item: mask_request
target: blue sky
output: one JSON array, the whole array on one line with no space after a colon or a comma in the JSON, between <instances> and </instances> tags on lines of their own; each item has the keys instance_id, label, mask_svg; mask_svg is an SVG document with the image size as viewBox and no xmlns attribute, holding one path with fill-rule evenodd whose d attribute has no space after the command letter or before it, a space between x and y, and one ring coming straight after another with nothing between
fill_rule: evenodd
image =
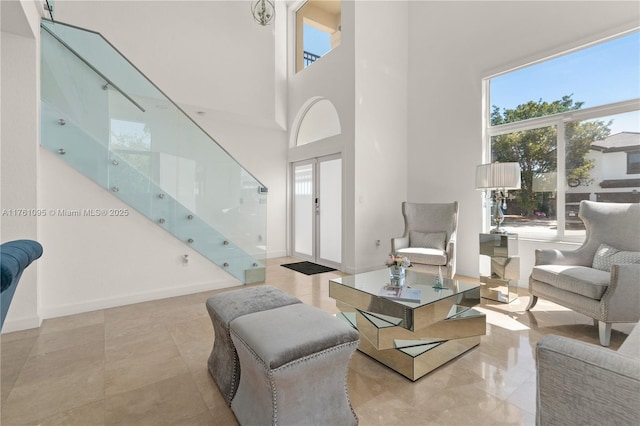
<instances>
[{"instance_id":1,"label":"blue sky","mask_svg":"<svg viewBox=\"0 0 640 426\"><path fill-rule=\"evenodd\" d=\"M491 104L502 108L512 108L531 100L553 101L572 94L574 101L584 101L583 108L591 107L640 97L640 33L636 32L625 36L578 51L501 76L491 79ZM615 118L612 133L624 130L640 132L640 115L636 113Z\"/></svg>"},{"instance_id":2,"label":"blue sky","mask_svg":"<svg viewBox=\"0 0 640 426\"><path fill-rule=\"evenodd\" d=\"M330 39L330 35L327 33L305 24L303 27L304 35L303 33L304 43L304 50L311 53L322 56L326 53L331 50Z\"/></svg>"}]
</instances>

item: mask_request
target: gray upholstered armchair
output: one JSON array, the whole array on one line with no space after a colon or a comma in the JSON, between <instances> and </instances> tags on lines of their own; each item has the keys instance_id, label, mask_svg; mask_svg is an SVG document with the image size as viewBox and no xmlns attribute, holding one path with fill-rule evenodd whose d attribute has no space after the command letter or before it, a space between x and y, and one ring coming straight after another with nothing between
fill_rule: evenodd
<instances>
[{"instance_id":1,"label":"gray upholstered armchair","mask_svg":"<svg viewBox=\"0 0 640 426\"><path fill-rule=\"evenodd\" d=\"M391 239L391 248L393 253L401 254L409 258L414 267L422 271L435 274L441 269L442 275L449 278L454 277L456 270L456 248L455 244L458 220L458 203L416 203L402 202L402 212L405 224L404 236Z\"/></svg>"},{"instance_id":2,"label":"gray upholstered armchair","mask_svg":"<svg viewBox=\"0 0 640 426\"><path fill-rule=\"evenodd\" d=\"M640 320L640 204L581 201L579 215L586 227L586 238L582 246L573 251L555 250L535 250L535 264L529 280L529 289L531 296L527 311L534 307L539 296L593 318L599 327L599 337L601 345L609 346L612 323L632 323Z\"/></svg>"}]
</instances>

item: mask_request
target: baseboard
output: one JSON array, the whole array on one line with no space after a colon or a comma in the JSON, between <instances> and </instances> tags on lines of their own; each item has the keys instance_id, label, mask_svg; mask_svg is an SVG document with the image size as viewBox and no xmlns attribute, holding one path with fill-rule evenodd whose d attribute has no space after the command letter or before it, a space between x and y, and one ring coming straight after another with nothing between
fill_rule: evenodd
<instances>
[{"instance_id":1,"label":"baseboard","mask_svg":"<svg viewBox=\"0 0 640 426\"><path fill-rule=\"evenodd\" d=\"M47 319L93 311L123 306L133 304L203 292L234 287L243 285L241 282L235 279L229 279L221 282L213 283L212 282L196 284L177 288L168 288L139 293L105 299L98 299L82 303L50 307L41 310L41 315L43 319Z\"/></svg>"},{"instance_id":2,"label":"baseboard","mask_svg":"<svg viewBox=\"0 0 640 426\"><path fill-rule=\"evenodd\" d=\"M272 252L268 252L266 256L267 259L277 258L282 257L287 257L286 251L276 251Z\"/></svg>"},{"instance_id":3,"label":"baseboard","mask_svg":"<svg viewBox=\"0 0 640 426\"><path fill-rule=\"evenodd\" d=\"M42 322L42 318L37 316L32 317L24 318L19 319L7 320L6 319L2 327L2 334L31 329L35 328L39 328Z\"/></svg>"}]
</instances>

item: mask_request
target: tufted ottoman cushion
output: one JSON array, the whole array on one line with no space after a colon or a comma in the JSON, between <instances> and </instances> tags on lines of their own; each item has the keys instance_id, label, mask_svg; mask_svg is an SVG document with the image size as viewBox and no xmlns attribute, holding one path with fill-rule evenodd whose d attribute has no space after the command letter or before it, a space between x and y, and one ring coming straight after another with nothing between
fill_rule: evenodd
<instances>
[{"instance_id":1,"label":"tufted ottoman cushion","mask_svg":"<svg viewBox=\"0 0 640 426\"><path fill-rule=\"evenodd\" d=\"M347 370L349 361L359 342L359 335L351 326L323 311L305 304L296 304L242 316L232 321L230 325L232 339L236 347L242 370L238 391L230 406L241 424L322 425L355 425L358 421L349 401L347 386Z\"/></svg>"},{"instance_id":2,"label":"tufted ottoman cushion","mask_svg":"<svg viewBox=\"0 0 640 426\"><path fill-rule=\"evenodd\" d=\"M241 372L237 354L229 333L229 325L232 320L244 315L302 302L300 300L272 286L264 285L220 293L207 299L206 306L212 321L215 336L213 348L208 361L208 370L229 406L236 392Z\"/></svg>"}]
</instances>

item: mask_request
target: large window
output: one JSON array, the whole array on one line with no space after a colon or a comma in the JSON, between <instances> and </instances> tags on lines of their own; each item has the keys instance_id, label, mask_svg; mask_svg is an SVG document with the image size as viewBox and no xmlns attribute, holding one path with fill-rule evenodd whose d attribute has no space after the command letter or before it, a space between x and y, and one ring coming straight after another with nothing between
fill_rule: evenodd
<instances>
[{"instance_id":1,"label":"large window","mask_svg":"<svg viewBox=\"0 0 640 426\"><path fill-rule=\"evenodd\" d=\"M296 13L296 73L309 66L341 43L341 0L308 0Z\"/></svg>"},{"instance_id":2,"label":"large window","mask_svg":"<svg viewBox=\"0 0 640 426\"><path fill-rule=\"evenodd\" d=\"M489 115L486 119L489 139L487 161L518 162L521 168L522 188L509 192L503 227L524 237L578 239L584 237L584 226L576 214L580 200L640 203L640 33L633 32L582 49L487 79L487 98Z\"/></svg>"}]
</instances>

